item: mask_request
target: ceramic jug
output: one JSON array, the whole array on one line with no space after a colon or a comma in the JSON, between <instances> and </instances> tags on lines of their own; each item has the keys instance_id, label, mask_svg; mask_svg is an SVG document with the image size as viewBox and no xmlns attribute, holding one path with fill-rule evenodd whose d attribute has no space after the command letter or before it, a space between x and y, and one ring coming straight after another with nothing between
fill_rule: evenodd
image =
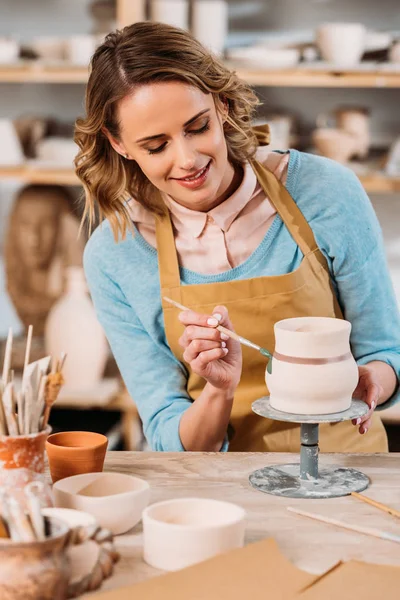
<instances>
[{"instance_id":1,"label":"ceramic jug","mask_svg":"<svg viewBox=\"0 0 400 600\"><path fill-rule=\"evenodd\" d=\"M51 536L42 541L26 542L15 542L8 539L0 539L0 600L66 600L69 574L69 568L65 551L69 529L67 525L60 520L46 517L47 527L51 527Z\"/></svg>"},{"instance_id":2,"label":"ceramic jug","mask_svg":"<svg viewBox=\"0 0 400 600\"><path fill-rule=\"evenodd\" d=\"M352 396L358 382L358 368L350 350L350 337L351 325L347 320L321 317L303 317L281 320L274 325L275 347L272 362L272 374L266 373L266 381L270 396L270 403L273 408L285 412L304 415L316 415L340 412L350 408Z\"/></svg>"},{"instance_id":3,"label":"ceramic jug","mask_svg":"<svg viewBox=\"0 0 400 600\"><path fill-rule=\"evenodd\" d=\"M97 319L93 305L88 294L83 269L79 267L68 267L67 272L67 292L53 306L49 314L45 328L45 341L47 354L58 358L64 351L67 355L63 371L66 386L75 390L88 389L98 384L102 377L108 356L108 347L104 333Z\"/></svg>"}]
</instances>

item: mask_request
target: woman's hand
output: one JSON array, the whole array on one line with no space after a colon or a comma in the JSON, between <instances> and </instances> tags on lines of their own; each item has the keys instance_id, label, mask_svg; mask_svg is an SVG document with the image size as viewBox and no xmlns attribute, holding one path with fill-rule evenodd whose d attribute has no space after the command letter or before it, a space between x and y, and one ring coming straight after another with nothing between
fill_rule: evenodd
<instances>
[{"instance_id":1,"label":"woman's hand","mask_svg":"<svg viewBox=\"0 0 400 600\"><path fill-rule=\"evenodd\" d=\"M185 326L185 330L178 343L184 348L183 359L190 364L192 371L202 377L215 388L229 392L233 394L240 380L242 368L242 352L240 343L230 338L215 328L220 324L233 331L226 307L222 306L216 306L212 315L200 314L190 310L180 313L179 319Z\"/></svg>"},{"instance_id":2,"label":"woman's hand","mask_svg":"<svg viewBox=\"0 0 400 600\"><path fill-rule=\"evenodd\" d=\"M365 402L369 407L368 413L362 417L352 420L353 425L359 425L359 431L362 435L366 433L371 425L372 415L376 407L381 401L384 390L379 380L378 374L371 363L370 365L360 366L358 367L359 373L359 382L353 394L353 398L359 399Z\"/></svg>"}]
</instances>

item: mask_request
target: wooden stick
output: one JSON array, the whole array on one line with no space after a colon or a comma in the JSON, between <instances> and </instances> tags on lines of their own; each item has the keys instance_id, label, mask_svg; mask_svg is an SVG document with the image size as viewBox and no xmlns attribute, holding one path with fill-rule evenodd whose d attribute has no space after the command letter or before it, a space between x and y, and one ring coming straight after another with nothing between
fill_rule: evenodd
<instances>
[{"instance_id":1,"label":"wooden stick","mask_svg":"<svg viewBox=\"0 0 400 600\"><path fill-rule=\"evenodd\" d=\"M27 506L31 523L37 540L45 540L45 525L44 518L42 514L42 510L40 498L38 494L43 491L43 486L38 482L32 482L26 486L24 490L27 501Z\"/></svg>"},{"instance_id":2,"label":"wooden stick","mask_svg":"<svg viewBox=\"0 0 400 600\"><path fill-rule=\"evenodd\" d=\"M12 347L13 337L12 328L10 328L8 334L6 345L3 365L2 380L3 390L8 382L9 371L11 365Z\"/></svg>"},{"instance_id":3,"label":"wooden stick","mask_svg":"<svg viewBox=\"0 0 400 600\"><path fill-rule=\"evenodd\" d=\"M252 348L260 352L266 356L271 356L269 352L265 349L247 339L224 327L225 326L217 325L216 329L234 339L244 345ZM189 308L169 298L164 296L163 298L168 302L183 311L191 310Z\"/></svg>"},{"instance_id":4,"label":"wooden stick","mask_svg":"<svg viewBox=\"0 0 400 600\"><path fill-rule=\"evenodd\" d=\"M17 395L16 393L17 399L17 404L18 426L20 435L24 435L24 429L25 415L24 417L25 409L25 398L22 390L18 390Z\"/></svg>"},{"instance_id":5,"label":"wooden stick","mask_svg":"<svg viewBox=\"0 0 400 600\"><path fill-rule=\"evenodd\" d=\"M297 514L303 516L339 527L355 532L363 534L398 543L400 544L400 536L387 532L370 528L366 528L355 525L351 525L340 521L312 513L305 512L291 507L287 507L287 510Z\"/></svg>"},{"instance_id":6,"label":"wooden stick","mask_svg":"<svg viewBox=\"0 0 400 600\"><path fill-rule=\"evenodd\" d=\"M400 511L399 511L384 504L376 501L368 497L363 495L356 492L351 492L351 495L358 499L387 513L395 517L400 518Z\"/></svg>"},{"instance_id":7,"label":"wooden stick","mask_svg":"<svg viewBox=\"0 0 400 600\"><path fill-rule=\"evenodd\" d=\"M24 377L26 368L29 362L30 353L32 340L33 326L29 324L27 338L27 342L24 361L23 377Z\"/></svg>"}]
</instances>

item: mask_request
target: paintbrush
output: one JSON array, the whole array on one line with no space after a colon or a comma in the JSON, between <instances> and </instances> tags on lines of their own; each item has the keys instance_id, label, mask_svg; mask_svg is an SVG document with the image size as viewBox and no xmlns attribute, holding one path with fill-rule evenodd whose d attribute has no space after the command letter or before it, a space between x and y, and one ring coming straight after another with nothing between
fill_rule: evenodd
<instances>
[{"instance_id":1,"label":"paintbrush","mask_svg":"<svg viewBox=\"0 0 400 600\"><path fill-rule=\"evenodd\" d=\"M228 329L220 325L217 325L216 329L234 339L242 344L246 346L254 349L260 352L264 356L268 358L269 360L267 367L268 374L271 374L272 370L272 354L268 350L264 348ZM168 302L183 311L192 310L169 298L164 296L164 300Z\"/></svg>"}]
</instances>

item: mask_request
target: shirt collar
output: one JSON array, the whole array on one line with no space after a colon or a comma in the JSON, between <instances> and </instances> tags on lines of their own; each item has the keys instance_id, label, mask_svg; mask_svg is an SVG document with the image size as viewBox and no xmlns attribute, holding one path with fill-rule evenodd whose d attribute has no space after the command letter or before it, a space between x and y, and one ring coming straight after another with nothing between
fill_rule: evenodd
<instances>
[{"instance_id":1,"label":"shirt collar","mask_svg":"<svg viewBox=\"0 0 400 600\"><path fill-rule=\"evenodd\" d=\"M257 185L257 178L249 162L243 165L244 171L242 182L235 192L226 200L218 206L206 213L193 210L183 206L174 201L170 196L163 194L163 199L170 211L175 228L179 231L183 229L196 238L200 237L206 225L208 216L212 218L221 230L225 232L229 230L230 226L252 197Z\"/></svg>"}]
</instances>

